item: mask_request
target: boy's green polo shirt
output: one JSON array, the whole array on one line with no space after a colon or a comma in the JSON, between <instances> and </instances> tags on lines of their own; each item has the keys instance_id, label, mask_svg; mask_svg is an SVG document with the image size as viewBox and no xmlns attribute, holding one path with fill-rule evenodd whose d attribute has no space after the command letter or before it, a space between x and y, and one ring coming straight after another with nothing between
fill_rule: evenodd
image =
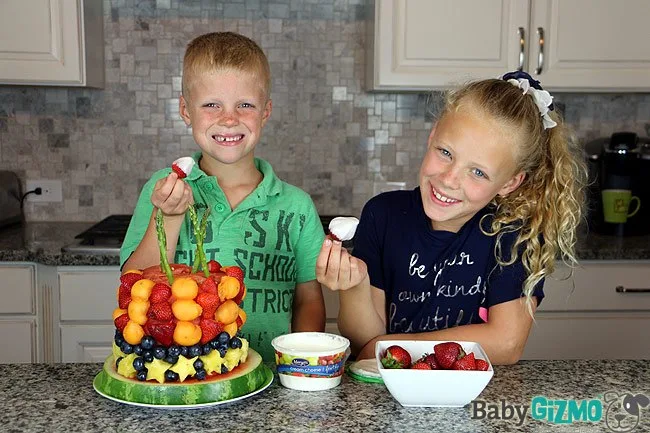
<instances>
[{"instance_id":1,"label":"boy's green polo shirt","mask_svg":"<svg viewBox=\"0 0 650 433\"><path fill-rule=\"evenodd\" d=\"M293 296L296 284L316 279L315 265L324 237L323 228L312 200L306 192L277 178L270 164L262 159L255 158L256 167L264 176L262 181L254 191L239 204L235 210L231 210L227 200L215 177L209 176L199 168L198 162L202 152L193 154L196 164L189 176L185 179L192 189L199 220L206 208L211 209L203 248L208 260L215 259L224 266L237 265L243 269L247 293L242 306L247 315L247 321L241 330L243 334L266 361L273 361L273 349L270 343L274 337L290 332ZM166 168L154 173L142 190L120 252L120 261L122 265L137 247L145 233L153 208L150 198L156 181L168 175L172 169ZM196 248L188 215L181 229L174 262L188 264L193 262Z\"/></svg>"}]
</instances>

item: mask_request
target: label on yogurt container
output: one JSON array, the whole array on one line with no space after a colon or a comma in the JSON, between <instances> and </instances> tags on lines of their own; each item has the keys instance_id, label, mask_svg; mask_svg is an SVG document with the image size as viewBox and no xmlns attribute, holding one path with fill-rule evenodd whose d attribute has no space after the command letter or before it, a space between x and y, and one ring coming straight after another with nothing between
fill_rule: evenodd
<instances>
[{"instance_id":1,"label":"label on yogurt container","mask_svg":"<svg viewBox=\"0 0 650 433\"><path fill-rule=\"evenodd\" d=\"M311 357L292 356L287 354L283 354L276 351L276 357L277 373L295 376L316 377L336 377L341 375L343 371L343 365L345 352L327 356Z\"/></svg>"}]
</instances>

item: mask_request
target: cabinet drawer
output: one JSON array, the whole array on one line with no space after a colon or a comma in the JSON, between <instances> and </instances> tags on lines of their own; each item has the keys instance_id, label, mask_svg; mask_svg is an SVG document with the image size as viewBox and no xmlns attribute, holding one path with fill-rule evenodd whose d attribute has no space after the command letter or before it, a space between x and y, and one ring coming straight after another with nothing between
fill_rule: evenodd
<instances>
[{"instance_id":1,"label":"cabinet drawer","mask_svg":"<svg viewBox=\"0 0 650 433\"><path fill-rule=\"evenodd\" d=\"M35 314L35 275L34 266L3 266L0 267L0 299L2 299L2 303L0 303L0 313L19 314Z\"/></svg>"},{"instance_id":2,"label":"cabinet drawer","mask_svg":"<svg viewBox=\"0 0 650 433\"><path fill-rule=\"evenodd\" d=\"M575 272L573 279L563 280L558 279L569 274L566 267L562 266L558 268L551 278L546 279L544 288L545 294L544 300L540 307L540 311L650 311L650 262L599 262L584 262ZM646 289L647 292L632 292L620 293L615 290L618 285L627 288Z\"/></svg>"},{"instance_id":3,"label":"cabinet drawer","mask_svg":"<svg viewBox=\"0 0 650 433\"><path fill-rule=\"evenodd\" d=\"M36 324L34 319L27 319L25 320L0 320L0 347L2 347L0 354L0 363L28 363L37 362L36 341Z\"/></svg>"},{"instance_id":4,"label":"cabinet drawer","mask_svg":"<svg viewBox=\"0 0 650 433\"><path fill-rule=\"evenodd\" d=\"M559 312L547 313L541 312L536 315L536 321L533 325L522 359L650 359L650 341L647 337L647 331L650 327L650 312L645 313L637 312L623 312L573 313Z\"/></svg>"},{"instance_id":5,"label":"cabinet drawer","mask_svg":"<svg viewBox=\"0 0 650 433\"><path fill-rule=\"evenodd\" d=\"M112 343L115 331L114 325L61 325L60 329L61 335L61 361L65 363L70 362L104 362L107 357L111 354L112 348Z\"/></svg>"},{"instance_id":6,"label":"cabinet drawer","mask_svg":"<svg viewBox=\"0 0 650 433\"><path fill-rule=\"evenodd\" d=\"M114 270L102 271L59 271L60 295L60 321L81 321L85 320L98 321L112 321L112 312L117 306L117 300L116 296L120 273L118 268Z\"/></svg>"}]
</instances>

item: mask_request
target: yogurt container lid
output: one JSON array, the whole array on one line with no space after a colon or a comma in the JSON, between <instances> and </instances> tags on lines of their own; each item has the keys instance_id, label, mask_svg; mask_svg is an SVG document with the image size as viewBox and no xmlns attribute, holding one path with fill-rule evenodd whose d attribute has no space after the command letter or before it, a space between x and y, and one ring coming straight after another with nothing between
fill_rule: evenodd
<instances>
[{"instance_id":1,"label":"yogurt container lid","mask_svg":"<svg viewBox=\"0 0 650 433\"><path fill-rule=\"evenodd\" d=\"M343 352L347 350L350 344L348 339L339 335L327 333L315 332L297 332L279 336L273 339L271 343L275 350L283 353L307 355L308 356L318 356Z\"/></svg>"}]
</instances>

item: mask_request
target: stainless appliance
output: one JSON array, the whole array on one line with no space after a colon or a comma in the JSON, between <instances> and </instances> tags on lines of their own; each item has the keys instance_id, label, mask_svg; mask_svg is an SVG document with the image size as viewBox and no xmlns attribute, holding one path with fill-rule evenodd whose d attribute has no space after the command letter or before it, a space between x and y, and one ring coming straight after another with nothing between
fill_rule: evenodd
<instances>
[{"instance_id":1,"label":"stainless appliance","mask_svg":"<svg viewBox=\"0 0 650 433\"><path fill-rule=\"evenodd\" d=\"M601 234L622 236L631 235L643 235L650 234L650 137L640 137L632 132L616 132L610 137L600 138L586 144L585 148L589 172L588 207L587 220L590 231ZM619 224L604 222L601 191L604 189L630 189L633 195L640 198L640 209L635 215L628 218L626 223Z\"/></svg>"},{"instance_id":2,"label":"stainless appliance","mask_svg":"<svg viewBox=\"0 0 650 433\"><path fill-rule=\"evenodd\" d=\"M63 252L74 254L89 254L100 255L119 256L119 252L131 219L131 215L121 215L111 215L79 234L75 238L75 242L62 248ZM325 215L320 216L321 222L326 233L327 233L329 223L335 216Z\"/></svg>"},{"instance_id":3,"label":"stainless appliance","mask_svg":"<svg viewBox=\"0 0 650 433\"><path fill-rule=\"evenodd\" d=\"M0 227L5 227L23 222L23 214L21 202L22 200L22 192L21 183L16 173L9 171L0 171Z\"/></svg>"},{"instance_id":4,"label":"stainless appliance","mask_svg":"<svg viewBox=\"0 0 650 433\"><path fill-rule=\"evenodd\" d=\"M78 254L93 254L102 255L119 256L119 251L131 219L131 215L121 215L111 215L102 220L76 236L75 237L75 242L62 248L63 252Z\"/></svg>"}]
</instances>

